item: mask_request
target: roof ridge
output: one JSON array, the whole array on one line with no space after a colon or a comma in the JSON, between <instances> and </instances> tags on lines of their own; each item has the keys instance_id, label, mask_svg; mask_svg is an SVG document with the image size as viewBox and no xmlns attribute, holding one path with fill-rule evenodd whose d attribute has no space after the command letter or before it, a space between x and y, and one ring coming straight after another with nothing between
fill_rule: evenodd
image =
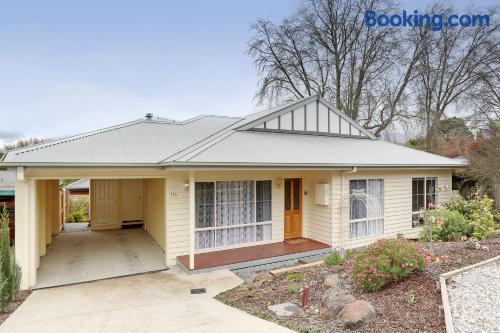
<instances>
[{"instance_id":1,"label":"roof ridge","mask_svg":"<svg viewBox=\"0 0 500 333\"><path fill-rule=\"evenodd\" d=\"M223 141L232 135L238 132L234 130L233 131L229 131L217 138L218 140L214 139L214 140L203 147L200 147L199 151L195 153L190 157L185 160L189 161L196 157L202 153L205 152L211 148L212 148L222 141ZM182 156L185 156L189 154L186 154Z\"/></svg>"},{"instance_id":2,"label":"roof ridge","mask_svg":"<svg viewBox=\"0 0 500 333\"><path fill-rule=\"evenodd\" d=\"M239 118L238 120L208 136L182 149L168 156L158 163L164 163L168 159L178 155L181 157L185 156L194 151L201 148L205 145L213 141L227 133L229 131L233 129L233 126L242 121L245 118ZM202 145L198 148L194 148L198 144ZM202 142L207 141L206 144ZM189 150L192 148L193 148L190 152ZM209 139L212 138L212 141Z\"/></svg>"}]
</instances>

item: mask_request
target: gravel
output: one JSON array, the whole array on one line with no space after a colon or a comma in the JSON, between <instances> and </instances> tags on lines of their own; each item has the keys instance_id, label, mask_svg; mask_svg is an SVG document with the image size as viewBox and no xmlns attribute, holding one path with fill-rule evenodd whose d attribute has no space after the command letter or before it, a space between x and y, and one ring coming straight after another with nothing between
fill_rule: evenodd
<instances>
[{"instance_id":1,"label":"gravel","mask_svg":"<svg viewBox=\"0 0 500 333\"><path fill-rule=\"evenodd\" d=\"M459 333L464 332L500 332L500 260L495 261L475 268L452 277L447 282L447 287L455 332Z\"/></svg>"}]
</instances>

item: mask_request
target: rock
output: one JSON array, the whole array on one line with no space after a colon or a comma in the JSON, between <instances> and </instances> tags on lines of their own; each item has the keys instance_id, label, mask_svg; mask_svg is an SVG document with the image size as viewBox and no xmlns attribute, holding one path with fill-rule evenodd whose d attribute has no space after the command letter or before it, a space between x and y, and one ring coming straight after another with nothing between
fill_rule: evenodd
<instances>
[{"instance_id":1,"label":"rock","mask_svg":"<svg viewBox=\"0 0 500 333\"><path fill-rule=\"evenodd\" d=\"M278 316L285 317L290 316L298 312L299 308L298 306L292 303L282 303L280 304L279 304L268 306L268 309Z\"/></svg>"},{"instance_id":2,"label":"rock","mask_svg":"<svg viewBox=\"0 0 500 333\"><path fill-rule=\"evenodd\" d=\"M249 290L256 289L260 288L262 286L263 282L250 282L245 284Z\"/></svg>"},{"instance_id":3,"label":"rock","mask_svg":"<svg viewBox=\"0 0 500 333\"><path fill-rule=\"evenodd\" d=\"M339 314L339 318L344 327L351 329L356 329L371 322L375 317L375 310L372 304L366 301L362 300L357 300L353 302L348 304L341 310Z\"/></svg>"},{"instance_id":4,"label":"rock","mask_svg":"<svg viewBox=\"0 0 500 333\"><path fill-rule=\"evenodd\" d=\"M253 281L254 282L259 282L261 283L273 281L274 277L270 274L268 273L264 273L266 274L262 274L256 275Z\"/></svg>"},{"instance_id":5,"label":"rock","mask_svg":"<svg viewBox=\"0 0 500 333\"><path fill-rule=\"evenodd\" d=\"M328 317L332 318L338 315L339 312L348 304L357 301L355 297L349 294L344 291L340 292L334 292L333 290L329 290L323 297L322 302L326 309L326 313Z\"/></svg>"},{"instance_id":6,"label":"rock","mask_svg":"<svg viewBox=\"0 0 500 333\"><path fill-rule=\"evenodd\" d=\"M344 267L341 265L333 265L335 266L331 266L330 269L332 272L337 274L343 271Z\"/></svg>"},{"instance_id":7,"label":"rock","mask_svg":"<svg viewBox=\"0 0 500 333\"><path fill-rule=\"evenodd\" d=\"M325 277L323 285L327 288L330 289L330 288L335 289L339 288L340 283L340 279L338 275L339 274L332 274Z\"/></svg>"}]
</instances>

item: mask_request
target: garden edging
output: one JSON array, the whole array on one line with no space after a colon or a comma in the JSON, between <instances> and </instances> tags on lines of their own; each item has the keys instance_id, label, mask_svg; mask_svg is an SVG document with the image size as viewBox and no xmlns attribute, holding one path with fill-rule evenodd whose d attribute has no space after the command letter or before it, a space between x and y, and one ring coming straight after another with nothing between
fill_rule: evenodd
<instances>
[{"instance_id":1,"label":"garden edging","mask_svg":"<svg viewBox=\"0 0 500 333\"><path fill-rule=\"evenodd\" d=\"M454 328L452 316L449 301L447 288L446 283L446 279L477 267L485 265L500 259L500 255L495 257L494 257L472 265L464 267L445 273L441 274L439 279L440 281L440 287L442 299L444 313L445 319L446 333L455 333Z\"/></svg>"}]
</instances>

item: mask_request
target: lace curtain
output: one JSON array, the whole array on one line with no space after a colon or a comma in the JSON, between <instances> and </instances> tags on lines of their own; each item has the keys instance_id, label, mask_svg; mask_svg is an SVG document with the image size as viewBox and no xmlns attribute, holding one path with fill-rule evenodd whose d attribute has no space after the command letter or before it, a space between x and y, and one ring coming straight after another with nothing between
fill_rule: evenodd
<instances>
[{"instance_id":1,"label":"lace curtain","mask_svg":"<svg viewBox=\"0 0 500 333\"><path fill-rule=\"evenodd\" d=\"M266 240L270 240L272 235L272 224L255 224L261 222L271 222L271 181L224 181L222 182L204 182L196 183L196 228L209 230L196 230L195 235L195 249L202 249L233 245Z\"/></svg>"},{"instance_id":2,"label":"lace curtain","mask_svg":"<svg viewBox=\"0 0 500 333\"><path fill-rule=\"evenodd\" d=\"M372 235L383 234L384 230L384 183L382 179L371 179L367 180L350 180L350 238L355 238L368 236Z\"/></svg>"}]
</instances>

